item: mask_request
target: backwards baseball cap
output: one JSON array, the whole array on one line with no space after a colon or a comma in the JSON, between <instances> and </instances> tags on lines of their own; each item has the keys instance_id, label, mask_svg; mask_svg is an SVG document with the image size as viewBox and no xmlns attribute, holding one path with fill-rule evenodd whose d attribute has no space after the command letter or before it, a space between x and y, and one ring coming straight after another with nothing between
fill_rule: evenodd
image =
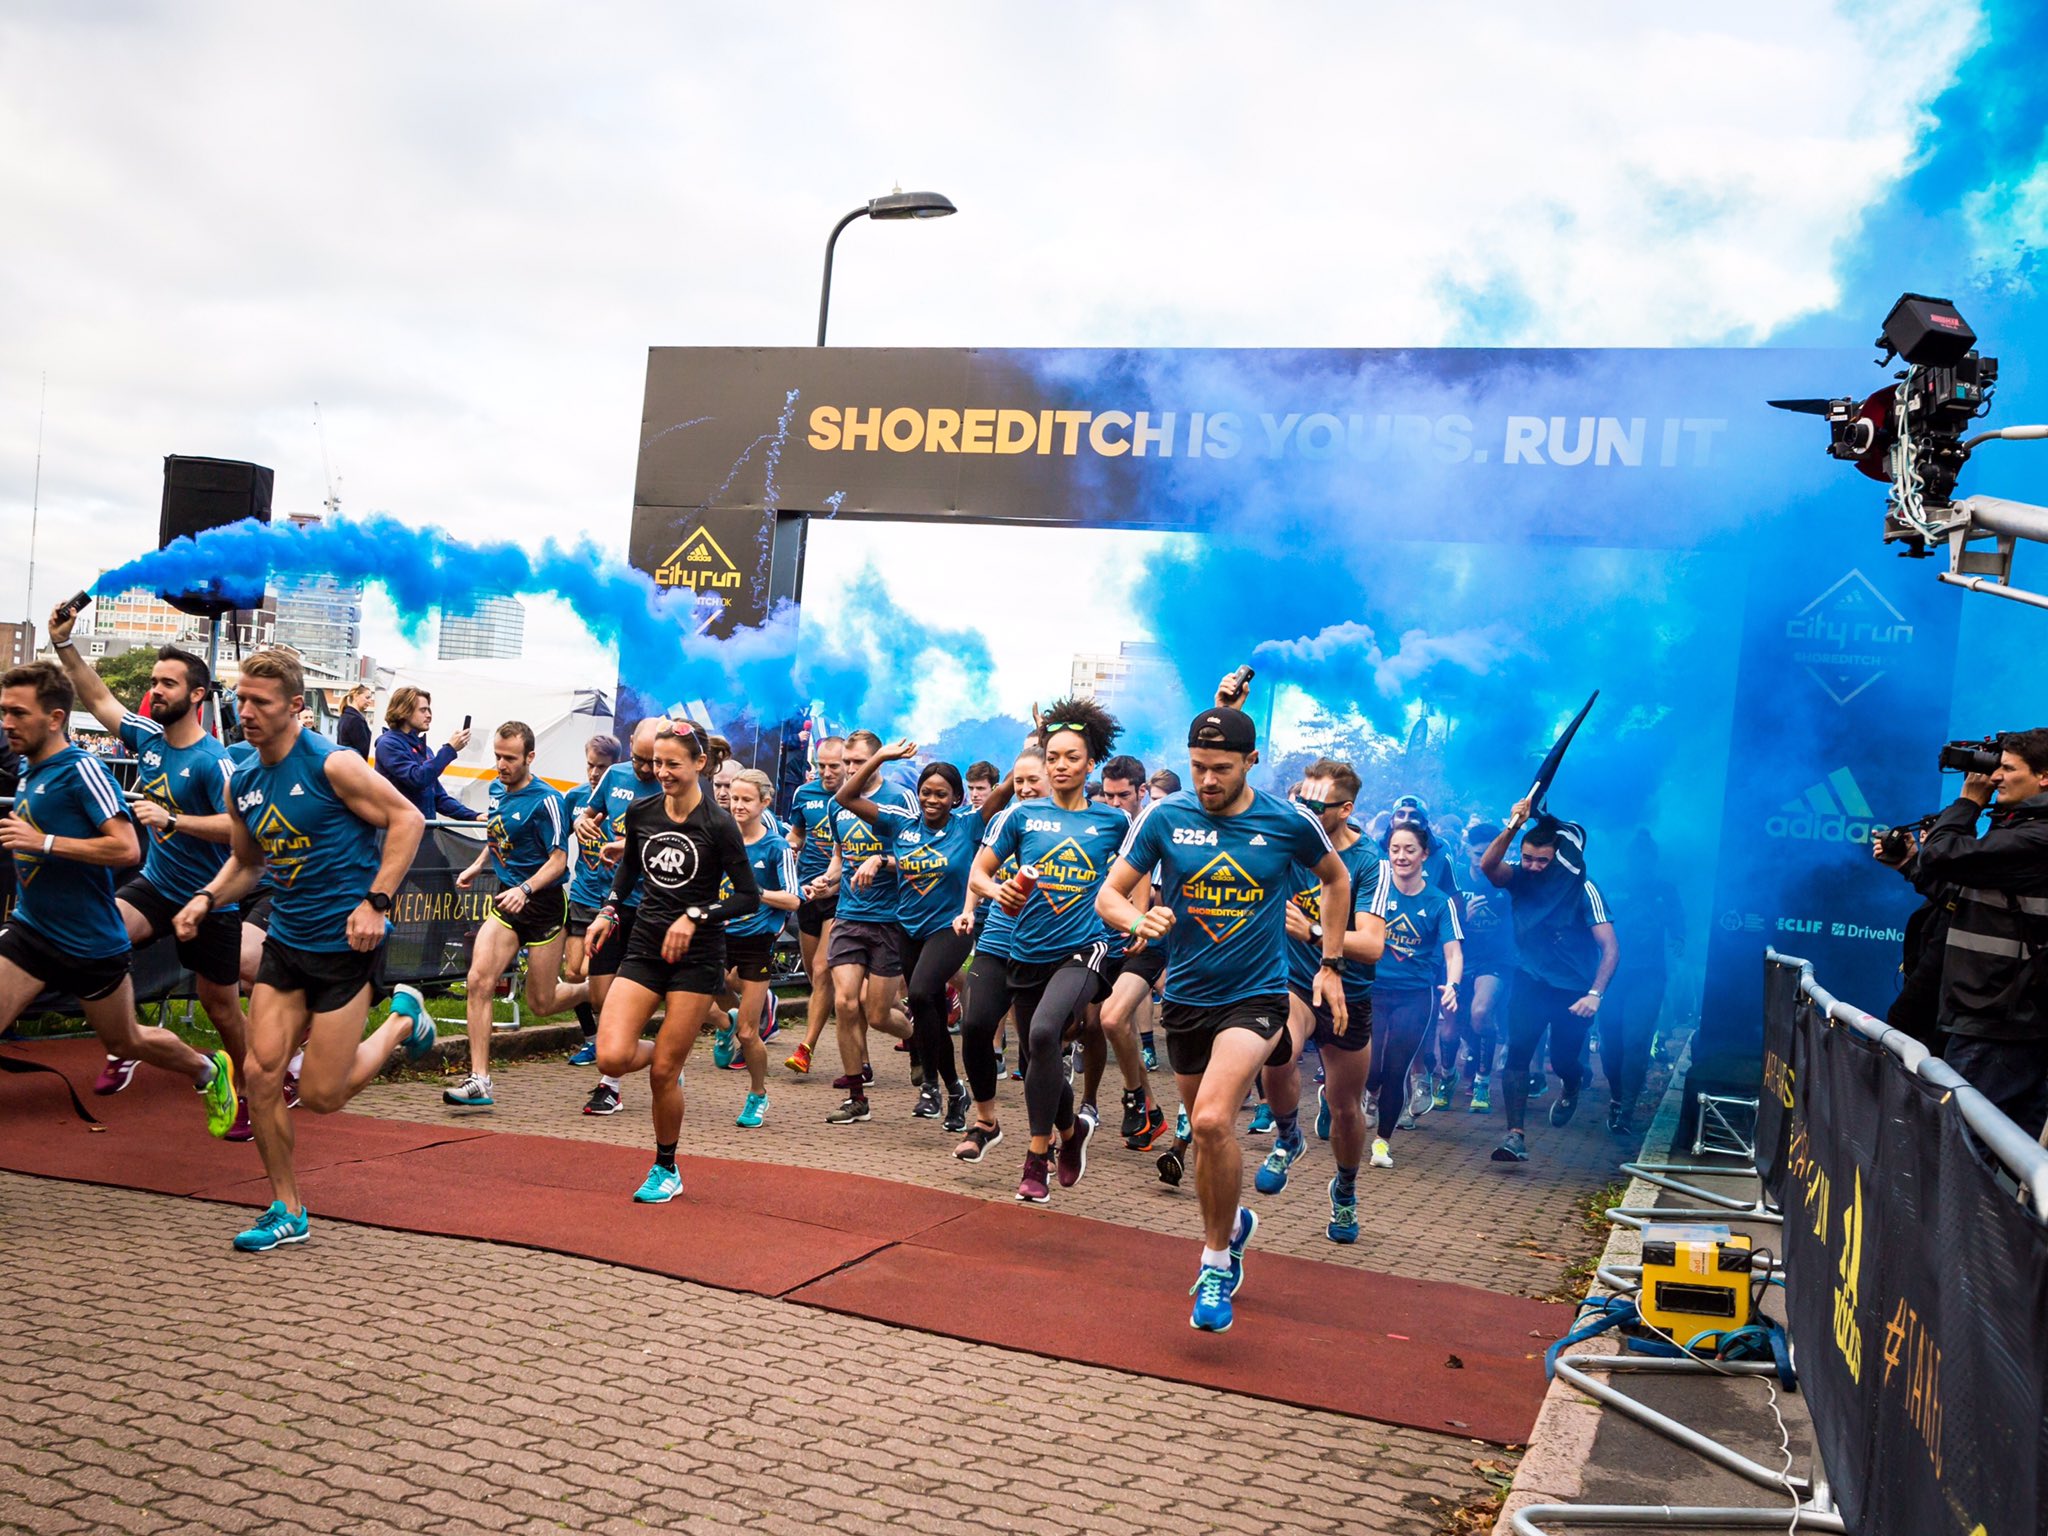
<instances>
[{"instance_id":1,"label":"backwards baseball cap","mask_svg":"<svg viewBox=\"0 0 2048 1536\"><path fill-rule=\"evenodd\" d=\"M1218 707L1204 711L1196 716L1190 725L1187 743L1190 748L1206 748L1247 754L1256 748L1256 729L1249 714L1235 708Z\"/></svg>"}]
</instances>

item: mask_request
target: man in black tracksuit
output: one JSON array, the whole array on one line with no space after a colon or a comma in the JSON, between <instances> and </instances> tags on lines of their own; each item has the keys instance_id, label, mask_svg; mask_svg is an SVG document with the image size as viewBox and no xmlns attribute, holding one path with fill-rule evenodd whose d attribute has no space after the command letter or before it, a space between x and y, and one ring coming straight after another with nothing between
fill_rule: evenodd
<instances>
[{"instance_id":1,"label":"man in black tracksuit","mask_svg":"<svg viewBox=\"0 0 2048 1536\"><path fill-rule=\"evenodd\" d=\"M2048 1116L2048 728L2010 734L2002 739L2000 767L1990 775L1968 774L1960 798L1937 817L1918 854L1918 876L1953 887L1954 907L1945 946L1939 1021L1948 1038L1945 1061L2031 1135L2039 1135ZM1981 836L1976 823L1996 792L1997 802Z\"/></svg>"}]
</instances>

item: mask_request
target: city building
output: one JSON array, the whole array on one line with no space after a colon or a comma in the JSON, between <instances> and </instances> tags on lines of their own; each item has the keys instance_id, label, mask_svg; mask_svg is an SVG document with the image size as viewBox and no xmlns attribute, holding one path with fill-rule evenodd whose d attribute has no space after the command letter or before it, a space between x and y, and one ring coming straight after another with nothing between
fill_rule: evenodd
<instances>
[{"instance_id":1,"label":"city building","mask_svg":"<svg viewBox=\"0 0 2048 1536\"><path fill-rule=\"evenodd\" d=\"M29 621L13 622L0 622L0 657L4 657L4 664L9 667L22 665L34 659L36 646L34 623Z\"/></svg>"},{"instance_id":2,"label":"city building","mask_svg":"<svg viewBox=\"0 0 2048 1536\"><path fill-rule=\"evenodd\" d=\"M338 582L332 575L278 578L269 599L275 610L274 642L296 650L310 668L326 678L354 680L361 676L362 585ZM292 514L288 520L295 526L318 526L323 519L314 514Z\"/></svg>"},{"instance_id":3,"label":"city building","mask_svg":"<svg viewBox=\"0 0 2048 1536\"><path fill-rule=\"evenodd\" d=\"M1116 654L1076 654L1072 659L1070 690L1076 696L1092 696L1113 714L1139 691L1154 691L1172 679L1165 649L1155 642L1129 641L1120 643Z\"/></svg>"},{"instance_id":4,"label":"city building","mask_svg":"<svg viewBox=\"0 0 2048 1536\"><path fill-rule=\"evenodd\" d=\"M469 613L444 610L440 619L438 657L443 661L473 659L517 659L523 654L524 608L517 598L507 595L483 597Z\"/></svg>"}]
</instances>

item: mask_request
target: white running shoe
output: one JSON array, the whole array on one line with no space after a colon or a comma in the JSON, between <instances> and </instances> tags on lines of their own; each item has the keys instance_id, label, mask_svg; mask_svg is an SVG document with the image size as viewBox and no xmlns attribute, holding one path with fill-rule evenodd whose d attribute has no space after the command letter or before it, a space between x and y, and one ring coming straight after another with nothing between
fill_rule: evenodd
<instances>
[{"instance_id":1,"label":"white running shoe","mask_svg":"<svg viewBox=\"0 0 2048 1536\"><path fill-rule=\"evenodd\" d=\"M1372 1145L1370 1161L1372 1167L1390 1169L1395 1165L1391 1154L1389 1142L1383 1138L1374 1138Z\"/></svg>"}]
</instances>

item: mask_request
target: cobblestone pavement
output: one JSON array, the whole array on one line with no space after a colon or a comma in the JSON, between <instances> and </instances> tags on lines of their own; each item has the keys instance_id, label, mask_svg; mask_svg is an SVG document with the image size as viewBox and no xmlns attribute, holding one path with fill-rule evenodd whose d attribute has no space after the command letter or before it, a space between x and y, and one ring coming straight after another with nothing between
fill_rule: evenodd
<instances>
[{"instance_id":1,"label":"cobblestone pavement","mask_svg":"<svg viewBox=\"0 0 2048 1536\"><path fill-rule=\"evenodd\" d=\"M1260 1211L1260 1249L1413 1277L1452 1280L1503 1293L1545 1296L1559 1290L1571 1265L1595 1257L1606 1232L1586 1233L1576 1216L1584 1195L1616 1180L1619 1161L1634 1151L1605 1130L1608 1097L1604 1086L1588 1086L1577 1119L1561 1131L1548 1126L1548 1098L1531 1110L1531 1162L1504 1166L1488 1159L1505 1125L1500 1114L1471 1115L1462 1092L1451 1110L1425 1114L1415 1132L1396 1133L1394 1170L1360 1170L1360 1242L1345 1248L1327 1241L1329 1148L1313 1138L1314 1089L1308 1086L1302 1116L1310 1147L1283 1195L1254 1195L1251 1176L1272 1140L1246 1137L1245 1198ZM770 1040L769 1122L758 1131L739 1130L733 1123L747 1088L747 1074L713 1069L708 1033L687 1069L684 1154L780 1162L884 1178L998 1200L1012 1200L1027 1138L1021 1082L1003 1081L998 1103L1006 1140L978 1165L960 1164L949 1155L957 1138L909 1114L915 1100L905 1056L880 1043L872 1120L844 1128L823 1123L842 1096L828 1085L840 1069L829 1028L809 1078L796 1078L781 1065L800 1034ZM506 1062L496 1068L496 1108L486 1112L447 1109L440 1101L441 1079L375 1084L350 1106L357 1112L418 1121L471 1120L497 1130L652 1147L645 1085L627 1081L623 1112L607 1118L579 1113L597 1074L554 1059ZM1192 1181L1174 1191L1158 1181L1154 1153L1128 1152L1117 1135L1121 1081L1112 1064L1101 1089L1106 1126L1091 1148L1088 1174L1077 1187L1055 1190L1052 1209L1196 1239ZM1177 1107L1171 1073L1154 1073L1151 1086L1170 1119Z\"/></svg>"},{"instance_id":2,"label":"cobblestone pavement","mask_svg":"<svg viewBox=\"0 0 2048 1536\"><path fill-rule=\"evenodd\" d=\"M0 1350L0 1530L44 1532L812 1532L1361 1532L1424 1536L1480 1482L1472 1461L1499 1454L1468 1442L959 1343L551 1254L323 1222L307 1246L264 1258L236 1257L222 1241L226 1212L201 1202L0 1174L0 1275L10 1319ZM536 1118L579 1077L560 1067L508 1074L509 1098ZM780 1105L823 1111L824 1092L782 1089ZM413 1107L419 1089L377 1091L387 1113ZM872 1135L876 1149L909 1144L904 1126Z\"/></svg>"}]
</instances>

